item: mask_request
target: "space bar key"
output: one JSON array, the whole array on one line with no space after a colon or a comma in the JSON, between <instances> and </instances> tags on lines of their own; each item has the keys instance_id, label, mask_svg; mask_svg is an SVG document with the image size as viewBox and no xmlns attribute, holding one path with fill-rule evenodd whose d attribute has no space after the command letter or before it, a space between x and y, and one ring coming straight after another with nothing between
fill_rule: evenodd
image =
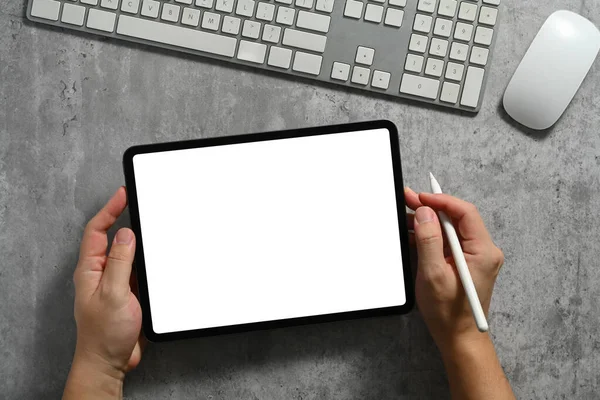
<instances>
[{"instance_id":1,"label":"space bar key","mask_svg":"<svg viewBox=\"0 0 600 400\"><path fill-rule=\"evenodd\" d=\"M117 30L117 34L185 48L214 54L233 58L237 42L236 38L222 36L182 27L160 23L148 20L121 15L119 19Z\"/></svg>"}]
</instances>

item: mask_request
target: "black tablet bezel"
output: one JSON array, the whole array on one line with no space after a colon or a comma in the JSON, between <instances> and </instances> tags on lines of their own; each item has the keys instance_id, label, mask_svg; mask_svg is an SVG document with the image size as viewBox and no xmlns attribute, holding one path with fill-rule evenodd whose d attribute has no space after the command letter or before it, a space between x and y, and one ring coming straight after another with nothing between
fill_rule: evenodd
<instances>
[{"instance_id":1,"label":"black tablet bezel","mask_svg":"<svg viewBox=\"0 0 600 400\"><path fill-rule=\"evenodd\" d=\"M145 336L152 342L160 342L173 340L285 327L299 325L395 314L403 314L408 312L414 307L414 291L409 256L409 244L399 144L397 127L391 121L376 121L262 133L211 138L135 146L130 148L124 153L123 162L132 228L137 237L136 258L136 268L140 302L143 314L143 328ZM265 141L357 131L372 130L375 129L387 129L389 133L393 168L403 266L406 301L405 305L373 309L261 322L166 333L155 333L153 329L143 249L143 236L141 232L136 185L133 166L133 159L135 155L149 153Z\"/></svg>"}]
</instances>

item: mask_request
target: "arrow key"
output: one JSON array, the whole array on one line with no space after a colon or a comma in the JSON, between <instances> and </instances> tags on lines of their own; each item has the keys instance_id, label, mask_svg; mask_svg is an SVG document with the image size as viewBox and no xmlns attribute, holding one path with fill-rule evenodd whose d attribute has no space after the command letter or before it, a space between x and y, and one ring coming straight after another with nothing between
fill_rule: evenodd
<instances>
[{"instance_id":1,"label":"arrow key","mask_svg":"<svg viewBox=\"0 0 600 400\"><path fill-rule=\"evenodd\" d=\"M375 50L371 48L360 46L358 46L357 52L355 60L356 63L366 65L372 65L375 52Z\"/></svg>"},{"instance_id":2,"label":"arrow key","mask_svg":"<svg viewBox=\"0 0 600 400\"><path fill-rule=\"evenodd\" d=\"M362 85L367 85L369 81L370 73L370 69L365 68L357 66L355 66L353 70L351 81L354 83Z\"/></svg>"},{"instance_id":3,"label":"arrow key","mask_svg":"<svg viewBox=\"0 0 600 400\"><path fill-rule=\"evenodd\" d=\"M350 65L343 63L338 62L334 62L333 65L331 73L331 78L334 79L343 81L347 81L349 76L350 66Z\"/></svg>"}]
</instances>

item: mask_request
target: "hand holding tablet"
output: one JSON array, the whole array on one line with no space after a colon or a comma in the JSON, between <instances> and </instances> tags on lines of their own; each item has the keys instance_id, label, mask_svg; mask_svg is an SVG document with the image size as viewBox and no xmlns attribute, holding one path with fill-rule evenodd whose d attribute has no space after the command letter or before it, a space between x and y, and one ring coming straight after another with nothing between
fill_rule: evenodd
<instances>
[{"instance_id":1,"label":"hand holding tablet","mask_svg":"<svg viewBox=\"0 0 600 400\"><path fill-rule=\"evenodd\" d=\"M412 282L408 269L406 241L407 227L413 229L418 253L417 296L420 312L442 354L453 397L515 399L488 334L478 332L454 267L448 257L436 212L445 212L455 224L485 314L489 307L494 283L503 259L473 205L448 195L417 194L406 188L406 204L416 212L406 222L396 129L386 122L325 128L131 148L124 157L132 222L135 232L122 227L109 247L106 233L127 205L122 187L85 229L76 276L75 314L77 322L77 346L63 398L68 400L97 396L122 396L124 374L138 364L142 355L141 316L131 269L135 252L145 333L154 341L409 311L412 304Z\"/></svg>"}]
</instances>

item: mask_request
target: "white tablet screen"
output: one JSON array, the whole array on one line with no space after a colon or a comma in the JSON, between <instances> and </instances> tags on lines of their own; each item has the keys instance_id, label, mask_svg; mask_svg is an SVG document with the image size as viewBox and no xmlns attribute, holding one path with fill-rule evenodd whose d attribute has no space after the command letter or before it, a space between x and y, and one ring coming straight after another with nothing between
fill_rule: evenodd
<instances>
[{"instance_id":1,"label":"white tablet screen","mask_svg":"<svg viewBox=\"0 0 600 400\"><path fill-rule=\"evenodd\" d=\"M385 129L370 130L141 154L134 155L133 161L152 323L156 334L404 305L406 300L389 132Z\"/></svg>"}]
</instances>

